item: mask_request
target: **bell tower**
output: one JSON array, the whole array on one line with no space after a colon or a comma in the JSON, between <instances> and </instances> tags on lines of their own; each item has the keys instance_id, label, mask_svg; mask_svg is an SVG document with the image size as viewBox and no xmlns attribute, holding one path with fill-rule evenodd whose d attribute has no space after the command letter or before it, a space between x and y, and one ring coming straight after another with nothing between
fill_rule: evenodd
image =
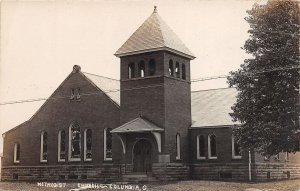
<instances>
[{"instance_id":1,"label":"bell tower","mask_svg":"<svg viewBox=\"0 0 300 191\"><path fill-rule=\"evenodd\" d=\"M141 117L149 121L164 130L161 135L161 153L170 157L170 161L181 160L185 160L187 156L187 133L191 123L191 97L190 74L190 60L196 58L158 14L157 8L154 6L154 11L150 16L131 36L118 50L115 54L121 61L120 65L121 93L121 115L120 123L124 124L136 118ZM180 135L180 156L178 156L176 136Z\"/></svg>"}]
</instances>

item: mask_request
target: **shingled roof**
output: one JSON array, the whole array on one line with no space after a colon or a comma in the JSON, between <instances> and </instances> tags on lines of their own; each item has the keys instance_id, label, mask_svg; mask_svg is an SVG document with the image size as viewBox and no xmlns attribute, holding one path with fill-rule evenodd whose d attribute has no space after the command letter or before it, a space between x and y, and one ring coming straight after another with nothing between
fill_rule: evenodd
<instances>
[{"instance_id":1,"label":"shingled roof","mask_svg":"<svg viewBox=\"0 0 300 191\"><path fill-rule=\"evenodd\" d=\"M230 126L235 124L229 114L232 112L231 107L236 102L237 90L234 88L224 88L220 89L205 90L192 92L191 96L192 110L192 120L193 122L192 127L209 127Z\"/></svg>"},{"instance_id":2,"label":"shingled roof","mask_svg":"<svg viewBox=\"0 0 300 191\"><path fill-rule=\"evenodd\" d=\"M194 59L195 57L192 52L188 49L178 37L171 29L162 19L158 14L155 6L154 12L150 16L131 36L117 51L115 55L119 57L136 54L155 51L160 50L166 50L181 55L190 59Z\"/></svg>"},{"instance_id":3,"label":"shingled roof","mask_svg":"<svg viewBox=\"0 0 300 191\"><path fill-rule=\"evenodd\" d=\"M84 76L88 78L94 84L100 89L110 98L116 103L119 105L120 105L120 81L118 80L106 77L100 76L93 74L85 72L83 72Z\"/></svg>"}]
</instances>

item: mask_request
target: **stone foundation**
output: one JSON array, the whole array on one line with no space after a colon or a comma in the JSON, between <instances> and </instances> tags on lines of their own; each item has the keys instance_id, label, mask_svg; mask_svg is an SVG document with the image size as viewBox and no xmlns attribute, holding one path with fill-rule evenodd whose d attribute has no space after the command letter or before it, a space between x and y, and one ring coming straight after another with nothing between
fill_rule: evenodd
<instances>
[{"instance_id":1,"label":"stone foundation","mask_svg":"<svg viewBox=\"0 0 300 191\"><path fill-rule=\"evenodd\" d=\"M236 181L248 181L249 177L248 164L242 163L204 163L202 164L191 164L190 167L191 179L208 180L221 180L225 181L226 180L231 181L229 180Z\"/></svg>"},{"instance_id":2,"label":"stone foundation","mask_svg":"<svg viewBox=\"0 0 300 191\"><path fill-rule=\"evenodd\" d=\"M120 176L120 165L104 164L106 165L92 165L88 166L72 165L48 166L36 166L34 167L24 166L2 167L2 172L1 181L42 181L48 180L55 181L59 180L60 181L65 181L88 180L94 180L106 182L110 182L119 180Z\"/></svg>"},{"instance_id":3,"label":"stone foundation","mask_svg":"<svg viewBox=\"0 0 300 191\"><path fill-rule=\"evenodd\" d=\"M277 180L292 179L296 179L300 178L300 164L279 163L278 163L256 163L254 167L255 169L255 178L254 176L255 181L262 181Z\"/></svg>"},{"instance_id":4,"label":"stone foundation","mask_svg":"<svg viewBox=\"0 0 300 191\"><path fill-rule=\"evenodd\" d=\"M185 180L189 179L189 167L183 164L179 163L156 163L152 164L152 175L157 179L163 181L172 181L177 180L175 181L181 180Z\"/></svg>"}]
</instances>

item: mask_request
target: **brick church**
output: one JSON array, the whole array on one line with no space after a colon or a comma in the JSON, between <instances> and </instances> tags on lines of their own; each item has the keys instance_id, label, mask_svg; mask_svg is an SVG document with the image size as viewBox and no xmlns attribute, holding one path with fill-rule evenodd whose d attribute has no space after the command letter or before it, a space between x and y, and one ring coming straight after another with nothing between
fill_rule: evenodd
<instances>
[{"instance_id":1,"label":"brick church","mask_svg":"<svg viewBox=\"0 0 300 191\"><path fill-rule=\"evenodd\" d=\"M116 80L81 71L80 66L75 65L69 75L30 119L3 134L4 145L2 161L2 180L10 181L17 180L65 180L122 181L139 178L147 181L160 180L206 179L211 180L242 180L240 181L300 178L300 154L284 153L265 158L253 151L247 149L241 150L232 133L233 123L229 115L231 111L230 107L234 104L237 93L234 88L228 88L191 92L190 61L196 58L158 14L156 8L150 16L114 54L120 58L120 80Z\"/></svg>"}]
</instances>

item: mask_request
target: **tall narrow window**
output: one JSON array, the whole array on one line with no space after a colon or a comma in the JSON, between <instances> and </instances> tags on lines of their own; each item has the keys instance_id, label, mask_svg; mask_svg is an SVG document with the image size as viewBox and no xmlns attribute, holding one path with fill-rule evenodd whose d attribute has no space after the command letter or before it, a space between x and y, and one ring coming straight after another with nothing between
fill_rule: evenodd
<instances>
[{"instance_id":1,"label":"tall narrow window","mask_svg":"<svg viewBox=\"0 0 300 191\"><path fill-rule=\"evenodd\" d=\"M234 137L234 135L232 135L232 158L235 159L240 159L241 157L241 150L240 146Z\"/></svg>"},{"instance_id":2,"label":"tall narrow window","mask_svg":"<svg viewBox=\"0 0 300 191\"><path fill-rule=\"evenodd\" d=\"M173 60L170 60L169 63L169 74L170 76L174 76L174 69Z\"/></svg>"},{"instance_id":3,"label":"tall narrow window","mask_svg":"<svg viewBox=\"0 0 300 191\"><path fill-rule=\"evenodd\" d=\"M205 159L205 139L203 135L198 135L197 138L197 159Z\"/></svg>"},{"instance_id":4,"label":"tall narrow window","mask_svg":"<svg viewBox=\"0 0 300 191\"><path fill-rule=\"evenodd\" d=\"M19 163L20 161L20 144L19 143L15 143L14 148L14 163Z\"/></svg>"},{"instance_id":5,"label":"tall narrow window","mask_svg":"<svg viewBox=\"0 0 300 191\"><path fill-rule=\"evenodd\" d=\"M59 130L58 139L58 161L60 162L64 162L66 158L66 148L65 150L66 146L66 140L65 136L66 138L65 132L66 131L62 130L60 132Z\"/></svg>"},{"instance_id":6,"label":"tall narrow window","mask_svg":"<svg viewBox=\"0 0 300 191\"><path fill-rule=\"evenodd\" d=\"M47 132L43 131L41 134L41 143L40 158L40 162L47 162L47 148L48 140L48 136Z\"/></svg>"},{"instance_id":7,"label":"tall narrow window","mask_svg":"<svg viewBox=\"0 0 300 191\"><path fill-rule=\"evenodd\" d=\"M186 71L185 64L182 64L182 79L186 80Z\"/></svg>"},{"instance_id":8,"label":"tall narrow window","mask_svg":"<svg viewBox=\"0 0 300 191\"><path fill-rule=\"evenodd\" d=\"M84 139L84 160L87 161L91 161L92 159L92 131L91 129L87 129L85 130Z\"/></svg>"},{"instance_id":9,"label":"tall narrow window","mask_svg":"<svg viewBox=\"0 0 300 191\"><path fill-rule=\"evenodd\" d=\"M80 127L78 123L72 123L69 128L69 160L72 161L80 161L81 155L81 136Z\"/></svg>"},{"instance_id":10,"label":"tall narrow window","mask_svg":"<svg viewBox=\"0 0 300 191\"><path fill-rule=\"evenodd\" d=\"M216 140L216 136L214 135L209 135L208 138L208 155L209 159L217 159L217 155Z\"/></svg>"},{"instance_id":11,"label":"tall narrow window","mask_svg":"<svg viewBox=\"0 0 300 191\"><path fill-rule=\"evenodd\" d=\"M156 64L154 59L151 59L149 62L149 75L152 76L155 74L156 68Z\"/></svg>"},{"instance_id":12,"label":"tall narrow window","mask_svg":"<svg viewBox=\"0 0 300 191\"><path fill-rule=\"evenodd\" d=\"M286 152L285 161L289 161L289 154L290 153Z\"/></svg>"},{"instance_id":13,"label":"tall narrow window","mask_svg":"<svg viewBox=\"0 0 300 191\"><path fill-rule=\"evenodd\" d=\"M142 62L139 62L138 67L138 71L139 73L138 72L139 77L144 77L145 75L145 65L144 61L140 61Z\"/></svg>"},{"instance_id":14,"label":"tall narrow window","mask_svg":"<svg viewBox=\"0 0 300 191\"><path fill-rule=\"evenodd\" d=\"M112 139L111 128L108 128L104 129L104 160L112 160Z\"/></svg>"},{"instance_id":15,"label":"tall narrow window","mask_svg":"<svg viewBox=\"0 0 300 191\"><path fill-rule=\"evenodd\" d=\"M181 141L180 134L177 134L176 137L176 147L177 153L176 160L179 160L181 157L181 152L180 154L181 149L180 151L181 143Z\"/></svg>"},{"instance_id":16,"label":"tall narrow window","mask_svg":"<svg viewBox=\"0 0 300 191\"><path fill-rule=\"evenodd\" d=\"M180 78L180 71L179 64L180 63L176 62L175 69L175 73L177 78Z\"/></svg>"},{"instance_id":17,"label":"tall narrow window","mask_svg":"<svg viewBox=\"0 0 300 191\"><path fill-rule=\"evenodd\" d=\"M134 68L134 63L130 63L128 66L128 78L130 79L135 77Z\"/></svg>"}]
</instances>

